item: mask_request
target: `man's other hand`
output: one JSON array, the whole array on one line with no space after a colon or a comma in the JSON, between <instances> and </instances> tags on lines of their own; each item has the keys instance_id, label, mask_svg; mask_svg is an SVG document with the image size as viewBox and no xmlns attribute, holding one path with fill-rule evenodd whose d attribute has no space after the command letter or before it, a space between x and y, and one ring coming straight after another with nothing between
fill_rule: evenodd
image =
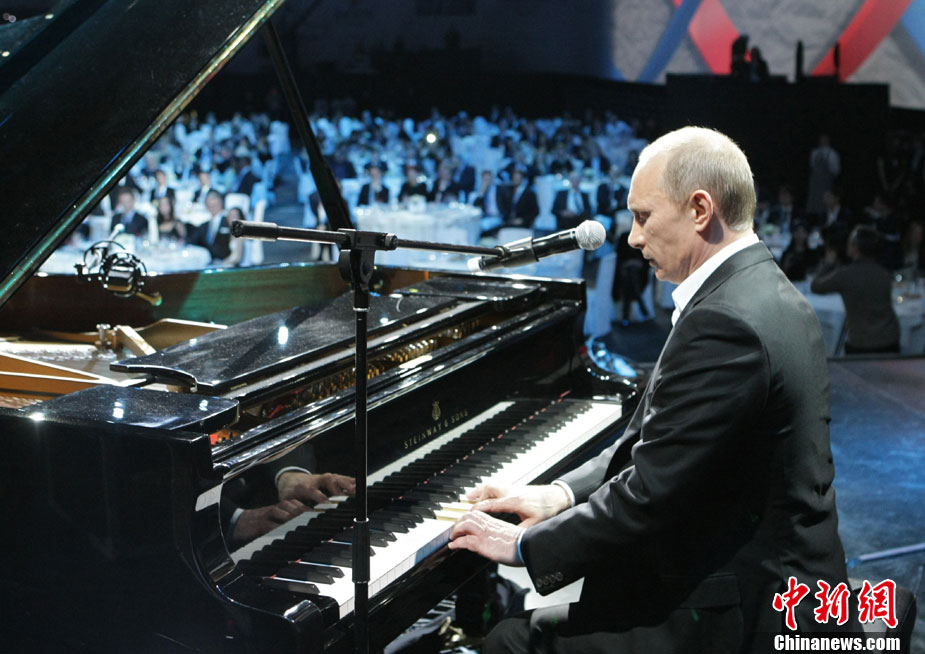
<instances>
[{"instance_id":1,"label":"man's other hand","mask_svg":"<svg viewBox=\"0 0 925 654\"><path fill-rule=\"evenodd\" d=\"M523 528L492 517L480 511L474 510L464 514L451 529L449 549L466 549L479 554L490 560L507 565L521 565L517 551L517 542Z\"/></svg>"},{"instance_id":2,"label":"man's other hand","mask_svg":"<svg viewBox=\"0 0 925 654\"><path fill-rule=\"evenodd\" d=\"M467 494L468 499L476 502L472 510L490 513L512 513L518 515L521 520L520 527L528 527L558 514L570 506L570 500L565 490L558 485L532 485L509 488L487 484L476 488Z\"/></svg>"}]
</instances>

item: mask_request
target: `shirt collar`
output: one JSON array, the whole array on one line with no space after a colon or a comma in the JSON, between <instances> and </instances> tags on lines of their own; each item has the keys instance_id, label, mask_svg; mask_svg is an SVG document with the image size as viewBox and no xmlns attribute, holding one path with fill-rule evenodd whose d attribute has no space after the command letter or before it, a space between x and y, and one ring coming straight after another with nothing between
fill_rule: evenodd
<instances>
[{"instance_id":1,"label":"shirt collar","mask_svg":"<svg viewBox=\"0 0 925 654\"><path fill-rule=\"evenodd\" d=\"M672 326L676 323L681 313L706 280L728 259L740 251L760 241L754 232L729 244L713 255L702 264L672 291L672 297L675 307L672 317Z\"/></svg>"}]
</instances>

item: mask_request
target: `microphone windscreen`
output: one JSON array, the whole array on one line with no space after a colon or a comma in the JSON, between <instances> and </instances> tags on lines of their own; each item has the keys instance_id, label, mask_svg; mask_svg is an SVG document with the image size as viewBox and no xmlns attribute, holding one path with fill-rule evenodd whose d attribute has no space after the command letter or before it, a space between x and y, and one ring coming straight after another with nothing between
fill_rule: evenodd
<instances>
[{"instance_id":1,"label":"microphone windscreen","mask_svg":"<svg viewBox=\"0 0 925 654\"><path fill-rule=\"evenodd\" d=\"M583 250L595 250L603 245L606 239L606 230L600 223L592 220L586 220L579 225L575 230L575 237L579 248Z\"/></svg>"}]
</instances>

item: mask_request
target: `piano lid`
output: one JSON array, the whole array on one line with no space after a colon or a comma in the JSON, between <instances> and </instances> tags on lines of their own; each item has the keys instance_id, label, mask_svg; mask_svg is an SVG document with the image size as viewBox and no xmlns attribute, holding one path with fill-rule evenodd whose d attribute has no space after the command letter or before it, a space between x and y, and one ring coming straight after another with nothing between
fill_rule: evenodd
<instances>
[{"instance_id":1,"label":"piano lid","mask_svg":"<svg viewBox=\"0 0 925 654\"><path fill-rule=\"evenodd\" d=\"M111 364L112 370L150 375L154 378L194 385L198 390L218 393L260 377L318 358L323 354L347 348L355 342L354 330L344 328L353 322L352 295L345 294L319 306L301 307L249 320L176 345L151 355L129 359ZM372 295L368 317L368 333L372 338L411 321L421 320L455 303L453 298L434 296L409 296L396 294L388 296Z\"/></svg>"},{"instance_id":2,"label":"piano lid","mask_svg":"<svg viewBox=\"0 0 925 654\"><path fill-rule=\"evenodd\" d=\"M73 0L42 29L25 35L13 35L18 48L10 53L0 70L0 177L4 204L0 245L0 306L28 278L180 113L206 83L227 62L281 4L282 0Z\"/></svg>"}]
</instances>

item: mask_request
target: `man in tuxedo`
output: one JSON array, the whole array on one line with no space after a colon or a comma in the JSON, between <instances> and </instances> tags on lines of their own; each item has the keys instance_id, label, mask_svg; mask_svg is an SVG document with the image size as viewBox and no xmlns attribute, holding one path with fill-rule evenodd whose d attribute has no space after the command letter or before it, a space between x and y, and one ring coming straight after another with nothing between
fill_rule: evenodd
<instances>
[{"instance_id":1,"label":"man in tuxedo","mask_svg":"<svg viewBox=\"0 0 925 654\"><path fill-rule=\"evenodd\" d=\"M546 594L584 577L580 601L502 621L488 637L483 653L526 651L643 653L656 652L754 652L770 650L775 635L786 634L784 606L775 607L775 594L782 600L791 578L815 591L819 579L833 587L847 581L843 549L838 535L828 423L830 418L827 369L820 327L810 304L791 286L753 230L755 198L752 174L744 154L728 137L704 128L684 128L661 137L642 152L631 183L628 205L635 217L628 244L641 250L659 279L677 283L672 330L626 430L610 448L550 485L505 489L486 485L469 494L478 503L453 526L450 547L470 549L500 563L525 565L539 593ZM857 628L853 617L843 626L816 623L812 596L794 609L798 629L816 632ZM523 522L516 526L488 515L494 512L517 513Z\"/></svg>"},{"instance_id":2,"label":"man in tuxedo","mask_svg":"<svg viewBox=\"0 0 925 654\"><path fill-rule=\"evenodd\" d=\"M230 227L224 207L224 196L214 189L207 192L204 204L210 215L210 219L191 230L187 239L189 244L204 247L209 250L214 263L229 257L231 253L231 236Z\"/></svg>"},{"instance_id":3,"label":"man in tuxedo","mask_svg":"<svg viewBox=\"0 0 925 654\"><path fill-rule=\"evenodd\" d=\"M779 188L778 195L778 203L771 208L767 220L768 223L777 225L782 230L789 231L792 222L798 221L803 222L804 220L803 212L794 204L794 197L792 189L788 185L783 185Z\"/></svg>"},{"instance_id":4,"label":"man in tuxedo","mask_svg":"<svg viewBox=\"0 0 925 654\"><path fill-rule=\"evenodd\" d=\"M148 219L142 214L135 210L135 192L127 186L119 187L117 194L117 211L112 215L111 224L111 231L115 230L118 225L123 225L125 233L140 237L144 237L148 235Z\"/></svg>"},{"instance_id":5,"label":"man in tuxedo","mask_svg":"<svg viewBox=\"0 0 925 654\"><path fill-rule=\"evenodd\" d=\"M245 148L239 147L235 152L234 164L235 176L229 192L242 193L247 195L251 194L255 185L260 182L260 178L254 174L251 168L251 156L249 151Z\"/></svg>"},{"instance_id":6,"label":"man in tuxedo","mask_svg":"<svg viewBox=\"0 0 925 654\"><path fill-rule=\"evenodd\" d=\"M555 198L552 211L557 220L557 230L561 231L575 227L591 217L591 207L588 195L580 190L581 175L574 173L569 176L569 188L559 191Z\"/></svg>"},{"instance_id":7,"label":"man in tuxedo","mask_svg":"<svg viewBox=\"0 0 925 654\"><path fill-rule=\"evenodd\" d=\"M498 207L505 226L530 228L538 215L539 210L537 197L523 169L516 167L511 175L511 182L498 197Z\"/></svg>"}]
</instances>

